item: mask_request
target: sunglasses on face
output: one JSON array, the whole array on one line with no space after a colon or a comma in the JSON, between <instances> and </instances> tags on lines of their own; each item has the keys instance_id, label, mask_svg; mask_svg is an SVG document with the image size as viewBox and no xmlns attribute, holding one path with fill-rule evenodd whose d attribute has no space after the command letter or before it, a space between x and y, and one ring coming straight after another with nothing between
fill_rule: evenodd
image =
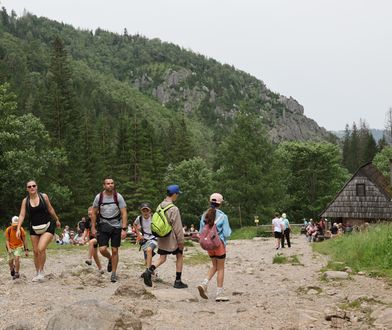
<instances>
[{"instance_id":1,"label":"sunglasses on face","mask_svg":"<svg viewBox=\"0 0 392 330\"><path fill-rule=\"evenodd\" d=\"M35 185L29 185L26 187L30 189L31 188L35 188L37 186Z\"/></svg>"}]
</instances>

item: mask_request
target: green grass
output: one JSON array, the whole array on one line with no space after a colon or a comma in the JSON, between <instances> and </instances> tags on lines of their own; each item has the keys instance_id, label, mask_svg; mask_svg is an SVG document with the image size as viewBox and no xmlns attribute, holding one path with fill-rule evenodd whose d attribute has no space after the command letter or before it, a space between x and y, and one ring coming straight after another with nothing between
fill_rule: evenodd
<instances>
[{"instance_id":1,"label":"green grass","mask_svg":"<svg viewBox=\"0 0 392 330\"><path fill-rule=\"evenodd\" d=\"M303 266L303 265L300 261L298 256L297 255L289 256L288 257L283 255L283 254L278 253L278 254L274 256L273 260L273 264L284 264L299 265Z\"/></svg>"},{"instance_id":2,"label":"green grass","mask_svg":"<svg viewBox=\"0 0 392 330\"><path fill-rule=\"evenodd\" d=\"M197 253L189 254L185 254L184 257L184 263L187 265L196 265L208 263L210 260L210 258L207 253L195 252Z\"/></svg>"},{"instance_id":3,"label":"green grass","mask_svg":"<svg viewBox=\"0 0 392 330\"><path fill-rule=\"evenodd\" d=\"M370 228L368 232L356 233L325 241L312 245L314 250L320 253L331 256L332 260L329 265L330 269L341 270L346 266L350 267L355 272L364 271L375 276L383 276L392 279L392 225L383 224Z\"/></svg>"},{"instance_id":4,"label":"green grass","mask_svg":"<svg viewBox=\"0 0 392 330\"><path fill-rule=\"evenodd\" d=\"M251 239L255 237L270 237L272 236L271 232L267 232L263 229L259 227L251 226L253 227L245 227L238 229L234 229L231 236L230 237L231 240L242 239Z\"/></svg>"}]
</instances>

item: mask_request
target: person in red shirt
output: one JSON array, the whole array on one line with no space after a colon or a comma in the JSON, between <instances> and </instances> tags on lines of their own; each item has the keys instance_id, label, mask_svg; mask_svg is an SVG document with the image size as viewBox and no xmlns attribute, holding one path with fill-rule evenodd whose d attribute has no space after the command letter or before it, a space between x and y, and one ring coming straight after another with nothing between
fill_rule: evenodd
<instances>
[{"instance_id":1,"label":"person in red shirt","mask_svg":"<svg viewBox=\"0 0 392 330\"><path fill-rule=\"evenodd\" d=\"M14 216L11 222L11 226L8 227L5 232L6 244L8 255L8 261L10 269L10 273L13 279L16 279L20 277L19 271L20 269L20 258L24 251L26 256L28 256L28 248L26 240L25 231L21 227L21 234L19 239L16 234L19 217Z\"/></svg>"}]
</instances>

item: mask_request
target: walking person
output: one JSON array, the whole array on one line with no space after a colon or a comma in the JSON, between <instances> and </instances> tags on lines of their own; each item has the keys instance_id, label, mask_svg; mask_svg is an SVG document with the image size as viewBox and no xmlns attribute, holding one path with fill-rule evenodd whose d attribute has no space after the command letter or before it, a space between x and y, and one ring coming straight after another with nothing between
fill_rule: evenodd
<instances>
[{"instance_id":1,"label":"walking person","mask_svg":"<svg viewBox=\"0 0 392 330\"><path fill-rule=\"evenodd\" d=\"M275 242L275 249L278 250L280 246L282 234L284 230L284 226L279 213L275 213L274 216L275 216L273 220L272 221L272 231L274 232Z\"/></svg>"},{"instance_id":2,"label":"walking person","mask_svg":"<svg viewBox=\"0 0 392 330\"><path fill-rule=\"evenodd\" d=\"M198 287L199 293L202 298L208 299L207 292L208 285L213 276L217 273L217 282L216 301L229 301L228 297L224 296L223 289L224 273L226 254L226 241L231 234L231 227L230 229L228 218L226 214L220 210L223 202L223 196L218 193L213 193L210 197L210 208L202 215L200 223L200 228L199 232L202 233L205 226L212 228L215 224L221 243L217 248L208 251L208 255L210 256L212 264L207 274L207 276Z\"/></svg>"},{"instance_id":3,"label":"walking person","mask_svg":"<svg viewBox=\"0 0 392 330\"><path fill-rule=\"evenodd\" d=\"M111 177L107 177L104 179L103 186L104 190L96 196L93 203L93 207L91 215L91 230L92 236L96 236L100 252L104 257L108 259L107 271L111 273L111 282L115 282L118 280L117 273L117 269L119 258L119 252L118 250L121 244L121 240L126 238L127 232L127 213L125 200L122 195L115 190L115 185L114 181ZM111 254L108 249L109 240L111 247ZM97 225L97 219L98 218L99 222Z\"/></svg>"},{"instance_id":4,"label":"walking person","mask_svg":"<svg viewBox=\"0 0 392 330\"><path fill-rule=\"evenodd\" d=\"M8 262L10 269L10 273L13 279L16 279L20 278L20 258L24 251L26 256L28 256L28 248L24 229L22 227L21 230L20 238L16 237L18 221L18 217L14 216L11 222L11 226L7 227L5 231L6 245L7 250L8 254Z\"/></svg>"},{"instance_id":5,"label":"walking person","mask_svg":"<svg viewBox=\"0 0 392 330\"><path fill-rule=\"evenodd\" d=\"M92 258L94 258L94 260L97 266L100 273L103 274L104 270L101 264L98 254L98 244L96 236L92 236L91 229L91 220L93 209L93 207L89 207L88 210L88 220L87 218L84 224L85 228L84 230L83 237L87 237L89 238L88 243L89 247L88 252L88 257L85 262L88 265L92 265Z\"/></svg>"},{"instance_id":6,"label":"walking person","mask_svg":"<svg viewBox=\"0 0 392 330\"><path fill-rule=\"evenodd\" d=\"M286 238L288 248L291 248L290 235L291 231L291 227L288 219L286 213L283 213L282 216L282 221L284 226L284 230L281 237L281 247L284 248L285 242L284 244Z\"/></svg>"},{"instance_id":7,"label":"walking person","mask_svg":"<svg viewBox=\"0 0 392 330\"><path fill-rule=\"evenodd\" d=\"M46 260L46 251L47 247L52 240L55 232L55 227L60 228L61 224L59 219L55 211L50 202L49 198L45 193L39 193L37 183L33 180L29 180L26 185L26 189L29 194L23 199L20 211L16 234L17 238L21 238L22 229L22 225L26 216L29 218L29 224L30 238L32 243L34 255L34 262L36 270L36 275L31 281L38 282L45 280L44 272L44 268Z\"/></svg>"},{"instance_id":8,"label":"walking person","mask_svg":"<svg viewBox=\"0 0 392 330\"><path fill-rule=\"evenodd\" d=\"M146 265L146 271L151 267L153 255L155 254L154 251L158 244L157 239L152 233L151 226L152 217L151 219L152 212L151 207L149 203L141 203L139 209L141 213L134 221L134 225L135 231L139 241L140 247L143 250L144 258Z\"/></svg>"},{"instance_id":9,"label":"walking person","mask_svg":"<svg viewBox=\"0 0 392 330\"><path fill-rule=\"evenodd\" d=\"M171 254L176 256L176 277L173 287L179 289L187 288L189 286L181 281L182 274L183 264L184 235L180 212L178 208L173 204L178 198L181 192L179 185L171 185L167 187L166 198L160 203L160 207L165 210L165 215L172 228L171 232L165 237L158 237L158 254L160 255L158 261L150 266L143 274L144 282L146 286L152 286L152 281L151 277L155 270L157 268L165 262L166 262L167 256Z\"/></svg>"}]
</instances>

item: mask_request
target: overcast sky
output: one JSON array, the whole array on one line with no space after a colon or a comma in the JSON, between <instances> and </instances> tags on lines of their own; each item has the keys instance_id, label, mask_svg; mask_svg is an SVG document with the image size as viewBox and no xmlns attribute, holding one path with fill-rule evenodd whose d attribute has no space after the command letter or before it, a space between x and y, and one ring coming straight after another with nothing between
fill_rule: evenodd
<instances>
[{"instance_id":1,"label":"overcast sky","mask_svg":"<svg viewBox=\"0 0 392 330\"><path fill-rule=\"evenodd\" d=\"M268 88L278 93L296 98L304 107L306 115L328 130L343 130L347 122L351 126L354 121L358 124L360 119L364 119L371 128L384 129L386 113L392 106L392 1L388 0L197 0L63 0L0 0L1 5L9 10L14 9L18 16L26 9L34 14L65 22L81 28L94 30L98 27L121 34L126 27L129 34L139 33L144 36L174 43L247 72L264 81Z\"/></svg>"}]
</instances>

